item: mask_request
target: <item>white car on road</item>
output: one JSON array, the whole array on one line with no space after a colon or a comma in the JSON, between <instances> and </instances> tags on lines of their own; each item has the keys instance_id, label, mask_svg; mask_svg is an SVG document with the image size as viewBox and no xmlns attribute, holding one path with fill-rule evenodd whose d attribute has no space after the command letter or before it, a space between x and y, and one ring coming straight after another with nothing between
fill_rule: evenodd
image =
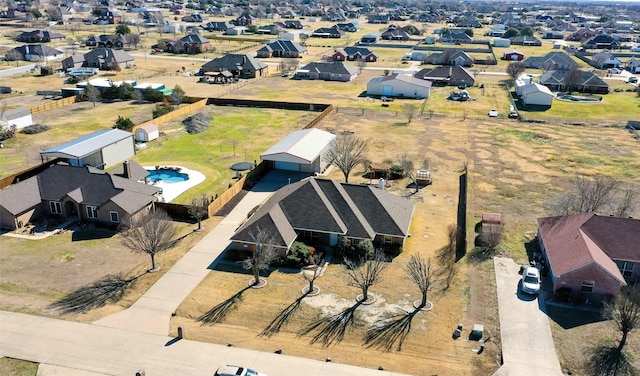
<instances>
[{"instance_id":1,"label":"white car on road","mask_svg":"<svg viewBox=\"0 0 640 376\"><path fill-rule=\"evenodd\" d=\"M494 109L493 109L489 111L488 116L491 117L498 117L499 115L498 111Z\"/></svg>"},{"instance_id":2,"label":"white car on road","mask_svg":"<svg viewBox=\"0 0 640 376\"><path fill-rule=\"evenodd\" d=\"M266 376L266 375L253 370L249 368L230 365L226 365L218 368L214 376Z\"/></svg>"}]
</instances>

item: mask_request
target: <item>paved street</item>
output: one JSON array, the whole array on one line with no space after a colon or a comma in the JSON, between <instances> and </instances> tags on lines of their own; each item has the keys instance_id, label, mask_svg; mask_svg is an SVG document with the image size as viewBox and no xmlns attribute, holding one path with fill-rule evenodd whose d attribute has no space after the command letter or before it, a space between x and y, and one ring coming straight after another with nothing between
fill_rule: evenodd
<instances>
[{"instance_id":1,"label":"paved street","mask_svg":"<svg viewBox=\"0 0 640 376\"><path fill-rule=\"evenodd\" d=\"M503 356L503 366L493 376L518 376L522 375L533 376L561 376L562 373L555 349L548 318L540 308L539 304L544 304L544 300L539 302L537 298L528 296L519 292L519 281L521 277L518 273L520 266L511 259L495 257L494 260L496 283L499 307L501 340Z\"/></svg>"}]
</instances>

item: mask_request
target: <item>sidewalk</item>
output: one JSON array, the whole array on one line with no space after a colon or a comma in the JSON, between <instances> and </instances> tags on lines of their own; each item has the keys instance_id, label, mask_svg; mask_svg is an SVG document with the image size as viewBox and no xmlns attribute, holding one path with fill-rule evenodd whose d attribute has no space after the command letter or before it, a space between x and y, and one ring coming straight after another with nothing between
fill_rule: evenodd
<instances>
[{"instance_id":1,"label":"sidewalk","mask_svg":"<svg viewBox=\"0 0 640 376\"><path fill-rule=\"evenodd\" d=\"M231 237L237 228L245 219L249 211L266 200L272 193L267 188L249 192L227 216L210 232L192 248L139 299L128 309L95 321L93 324L97 325L163 335L168 335L170 318L181 303L202 280L207 276L210 271L209 267L224 251L228 245Z\"/></svg>"},{"instance_id":2,"label":"sidewalk","mask_svg":"<svg viewBox=\"0 0 640 376\"><path fill-rule=\"evenodd\" d=\"M50 375L125 375L132 376L143 368L147 376L181 375L213 375L218 366L226 364L235 364L247 366L273 376L401 376L401 374L309 359L194 341L174 339L166 336L52 319L16 313L0 311L0 355L45 364L43 371L48 370Z\"/></svg>"}]
</instances>

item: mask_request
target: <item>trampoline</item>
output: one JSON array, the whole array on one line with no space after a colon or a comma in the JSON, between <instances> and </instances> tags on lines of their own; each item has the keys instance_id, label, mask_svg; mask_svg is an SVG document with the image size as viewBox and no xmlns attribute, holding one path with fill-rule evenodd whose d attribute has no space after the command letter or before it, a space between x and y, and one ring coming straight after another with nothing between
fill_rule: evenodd
<instances>
[{"instance_id":1,"label":"trampoline","mask_svg":"<svg viewBox=\"0 0 640 376\"><path fill-rule=\"evenodd\" d=\"M254 167L254 163L248 162L236 162L238 163L234 163L231 167L231 170L236 171L243 171L250 170Z\"/></svg>"}]
</instances>

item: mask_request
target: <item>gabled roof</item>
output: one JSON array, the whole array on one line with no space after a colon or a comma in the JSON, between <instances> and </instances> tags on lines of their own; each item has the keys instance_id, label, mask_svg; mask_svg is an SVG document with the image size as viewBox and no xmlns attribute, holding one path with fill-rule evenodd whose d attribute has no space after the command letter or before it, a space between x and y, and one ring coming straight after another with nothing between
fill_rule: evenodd
<instances>
[{"instance_id":1,"label":"gabled roof","mask_svg":"<svg viewBox=\"0 0 640 376\"><path fill-rule=\"evenodd\" d=\"M346 65L339 61L335 62L313 62L308 64L301 69L303 70L314 71L319 73L338 74L345 75L343 74L355 75L357 72L357 68L347 65Z\"/></svg>"},{"instance_id":2,"label":"gabled roof","mask_svg":"<svg viewBox=\"0 0 640 376\"><path fill-rule=\"evenodd\" d=\"M445 80L443 79L459 80L463 79L467 81L473 82L475 80L474 75L464 68L459 66L439 66L441 67L431 68L432 69L427 68L420 71L415 74L415 77L419 79L430 80Z\"/></svg>"},{"instance_id":3,"label":"gabled roof","mask_svg":"<svg viewBox=\"0 0 640 376\"><path fill-rule=\"evenodd\" d=\"M361 56L365 57L370 55L379 56L374 52L369 49L370 48L363 47L351 46L347 46L342 49L347 56L351 56L357 54L358 52ZM339 51L341 50L336 50Z\"/></svg>"},{"instance_id":4,"label":"gabled roof","mask_svg":"<svg viewBox=\"0 0 640 376\"><path fill-rule=\"evenodd\" d=\"M81 204L101 206L111 200L131 215L155 200L155 194L159 192L160 188L140 183L114 175L108 174L103 171L90 167L77 167L61 164L56 164L35 176L0 191L0 205L15 215L30 209L44 201L50 200L55 201L68 197Z\"/></svg>"},{"instance_id":5,"label":"gabled roof","mask_svg":"<svg viewBox=\"0 0 640 376\"><path fill-rule=\"evenodd\" d=\"M206 71L217 71L221 68L236 71L238 66L242 67L244 69L249 69L258 70L267 68L266 64L260 60L253 57L247 54L227 54L223 56L212 60L206 63L202 66L201 70Z\"/></svg>"},{"instance_id":6,"label":"gabled roof","mask_svg":"<svg viewBox=\"0 0 640 376\"><path fill-rule=\"evenodd\" d=\"M136 162L134 161L125 161L119 165L109 172L110 174L124 178L130 179L134 181L138 181L142 180L149 175L149 172ZM127 165L129 177L125 176L124 166L125 162Z\"/></svg>"},{"instance_id":7,"label":"gabled roof","mask_svg":"<svg viewBox=\"0 0 640 376\"><path fill-rule=\"evenodd\" d=\"M101 130L60 145L46 150L40 153L42 156L66 158L82 158L116 142L121 141L134 136L132 133L117 129L111 129L109 130Z\"/></svg>"},{"instance_id":8,"label":"gabled roof","mask_svg":"<svg viewBox=\"0 0 640 376\"><path fill-rule=\"evenodd\" d=\"M16 38L17 40L26 39L33 38L31 37L37 36L44 40L59 39L63 39L67 37L60 33L55 32L48 30L37 29L39 30L26 31L19 34Z\"/></svg>"},{"instance_id":9,"label":"gabled roof","mask_svg":"<svg viewBox=\"0 0 640 376\"><path fill-rule=\"evenodd\" d=\"M321 152L335 139L335 135L315 128L310 128L293 132L289 134L262 154L260 159L267 160L274 160L285 154L299 160L298 163L310 163L320 156Z\"/></svg>"},{"instance_id":10,"label":"gabled roof","mask_svg":"<svg viewBox=\"0 0 640 376\"><path fill-rule=\"evenodd\" d=\"M120 50L108 48L96 48L84 54L84 58L86 62L106 62L110 65L113 61L117 61L119 63L124 63L134 61L134 58L124 50Z\"/></svg>"},{"instance_id":11,"label":"gabled roof","mask_svg":"<svg viewBox=\"0 0 640 376\"><path fill-rule=\"evenodd\" d=\"M63 52L54 48L50 47L46 45L38 44L37 45L33 44L29 44L14 48L13 50L15 50L23 56L29 55L48 56L53 56L63 54Z\"/></svg>"},{"instance_id":12,"label":"gabled roof","mask_svg":"<svg viewBox=\"0 0 640 376\"><path fill-rule=\"evenodd\" d=\"M249 243L256 243L251 235L261 230L273 235L272 245L288 248L297 236L296 230L305 230L343 235L350 237L364 239L372 239L377 235L385 235L403 237L407 237L414 206L411 201L367 185L355 185L326 180L309 178L286 186L277 191L236 232L230 240Z\"/></svg>"},{"instance_id":13,"label":"gabled roof","mask_svg":"<svg viewBox=\"0 0 640 376\"><path fill-rule=\"evenodd\" d=\"M390 75L386 76L375 77L368 82L370 83L391 81L395 80L407 83L409 84L428 88L432 86L432 82L427 80L421 79L414 77L408 74L395 73Z\"/></svg>"},{"instance_id":14,"label":"gabled roof","mask_svg":"<svg viewBox=\"0 0 640 376\"><path fill-rule=\"evenodd\" d=\"M567 75L571 72L567 70L555 70L544 73L538 77L539 83L544 85L563 84ZM601 87L609 87L609 85L599 77L592 72L584 71L578 71L581 73L581 77L580 86Z\"/></svg>"},{"instance_id":15,"label":"gabled roof","mask_svg":"<svg viewBox=\"0 0 640 376\"><path fill-rule=\"evenodd\" d=\"M524 60L527 67L539 68L546 64L551 66L551 69L568 69L572 67L577 66L577 63L569 56L563 52L551 52L543 56L531 56Z\"/></svg>"},{"instance_id":16,"label":"gabled roof","mask_svg":"<svg viewBox=\"0 0 640 376\"><path fill-rule=\"evenodd\" d=\"M22 108L17 108L9 110L3 111L0 115L0 121L8 122L8 121L12 120L17 119L31 115L31 111L27 108L21 107Z\"/></svg>"},{"instance_id":17,"label":"gabled roof","mask_svg":"<svg viewBox=\"0 0 640 376\"><path fill-rule=\"evenodd\" d=\"M181 42L186 42L190 43L203 44L211 42L207 39L197 34L188 34L180 39Z\"/></svg>"},{"instance_id":18,"label":"gabled roof","mask_svg":"<svg viewBox=\"0 0 640 376\"><path fill-rule=\"evenodd\" d=\"M553 96L553 94L547 86L541 85L537 83L530 83L524 85L520 88L520 92L522 96L526 96L531 94L540 92L548 95Z\"/></svg>"},{"instance_id":19,"label":"gabled roof","mask_svg":"<svg viewBox=\"0 0 640 376\"><path fill-rule=\"evenodd\" d=\"M257 51L290 51L303 52L308 50L297 43L290 40L280 39L270 42Z\"/></svg>"},{"instance_id":20,"label":"gabled roof","mask_svg":"<svg viewBox=\"0 0 640 376\"><path fill-rule=\"evenodd\" d=\"M570 272L591 264L597 265L622 285L627 285L617 266L614 262L598 244L584 232L583 226L597 215L592 213L567 216L549 217L538 219L539 232L545 246L547 256L553 272L557 276Z\"/></svg>"}]
</instances>

